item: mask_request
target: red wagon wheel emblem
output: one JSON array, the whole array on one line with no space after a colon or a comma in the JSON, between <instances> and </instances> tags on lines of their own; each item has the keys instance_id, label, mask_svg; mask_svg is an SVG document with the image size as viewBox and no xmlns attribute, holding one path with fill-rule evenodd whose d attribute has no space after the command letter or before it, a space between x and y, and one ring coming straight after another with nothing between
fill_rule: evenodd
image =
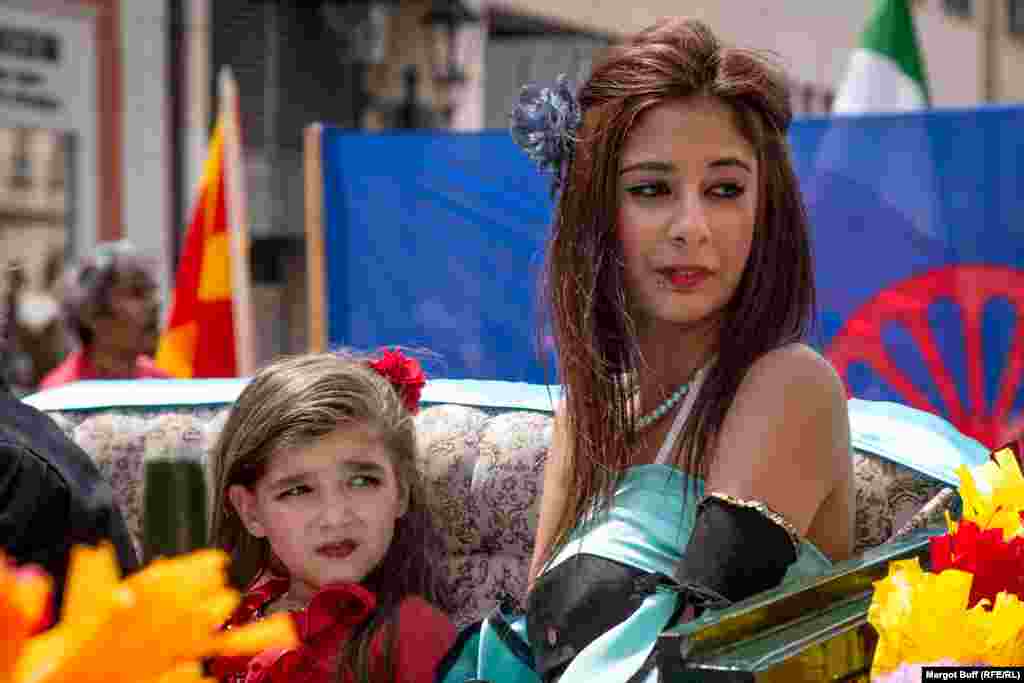
<instances>
[{"instance_id":1,"label":"red wagon wheel emblem","mask_svg":"<svg viewBox=\"0 0 1024 683\"><path fill-rule=\"evenodd\" d=\"M959 265L941 268L903 281L880 292L855 312L829 344L826 353L850 391L848 373L851 364L860 362L869 366L899 394L907 405L945 417L964 433L993 448L1010 441L1024 424L1013 424L1012 410L1024 376L1024 271L1006 267L982 265ZM1003 361L984 357L982 319L986 304L994 298L1005 298L1015 309L1013 328L995 399L990 410L985 399L984 383L986 364ZM960 399L955 381L944 361L928 321L928 306L943 298L958 305L962 322L968 408ZM890 322L901 323L910 334L947 409L944 414L896 364L884 348L882 329Z\"/></svg>"}]
</instances>

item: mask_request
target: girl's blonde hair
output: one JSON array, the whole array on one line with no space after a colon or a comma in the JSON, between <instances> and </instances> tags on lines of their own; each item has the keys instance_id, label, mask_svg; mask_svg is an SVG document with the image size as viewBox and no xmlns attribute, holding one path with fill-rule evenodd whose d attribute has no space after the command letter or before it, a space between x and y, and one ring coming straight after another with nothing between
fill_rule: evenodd
<instances>
[{"instance_id":1,"label":"girl's blonde hair","mask_svg":"<svg viewBox=\"0 0 1024 683\"><path fill-rule=\"evenodd\" d=\"M232 582L244 590L267 572L286 573L265 539L249 535L226 495L230 485L254 486L266 471L270 458L278 453L306 446L346 425L366 426L379 437L389 453L401 491L408 495L408 511L396 523L394 538L382 562L361 583L377 595L378 611L346 644L343 658L358 680L370 680L369 642L379 629L387 634L387 672L392 670L390 659L397 607L406 596L418 595L446 610L450 607L435 570L446 556L442 537L436 530L425 495L425 487L415 463L417 450L414 421L395 387L369 365L372 357L345 351L282 358L261 370L244 389L231 410L210 458L211 505L210 542L230 554Z\"/></svg>"}]
</instances>

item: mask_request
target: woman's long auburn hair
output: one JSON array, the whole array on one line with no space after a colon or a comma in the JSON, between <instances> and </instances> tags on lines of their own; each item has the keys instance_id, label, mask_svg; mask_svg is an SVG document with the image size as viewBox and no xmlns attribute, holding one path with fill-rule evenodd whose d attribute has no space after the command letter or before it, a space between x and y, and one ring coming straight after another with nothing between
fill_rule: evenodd
<instances>
[{"instance_id":1,"label":"woman's long auburn hair","mask_svg":"<svg viewBox=\"0 0 1024 683\"><path fill-rule=\"evenodd\" d=\"M242 590L250 586L266 572L288 575L265 539L249 535L226 495L230 485L254 486L265 473L270 458L278 453L306 446L346 425L364 426L381 439L394 467L399 485L409 498L407 512L396 523L393 540L381 563L360 583L376 594L378 608L344 645L339 660L339 682L346 668L360 683L394 679L392 658L399 606L406 597L419 596L449 612L452 607L435 568L443 566L446 555L445 544L428 508L424 485L416 465L416 441L414 421L392 384L368 365L371 357L347 351L296 356L278 360L259 371L235 401L208 462L211 500L210 542L230 554L232 583ZM383 662L372 661L370 645L379 632L384 639L386 655Z\"/></svg>"},{"instance_id":2,"label":"woman's long auburn hair","mask_svg":"<svg viewBox=\"0 0 1024 683\"><path fill-rule=\"evenodd\" d=\"M542 286L555 340L560 379L564 392L564 422L568 440L565 465L569 474L567 496L547 557L552 557L594 505L606 505L630 461L637 421L630 407L635 394L636 377L643 364L637 344L637 330L629 308L617 223L621 153L632 126L640 114L664 102L699 96L714 98L730 107L739 132L756 151L759 170L759 197L751 252L739 285L723 315L714 362L707 374L677 447L684 451L684 471L706 478L710 450L743 378L756 359L768 351L804 337L812 319L814 304L813 274L807 217L785 138L792 116L786 75L765 54L723 46L707 26L698 21L678 18L661 21L608 51L579 91L582 121L556 209Z\"/></svg>"}]
</instances>

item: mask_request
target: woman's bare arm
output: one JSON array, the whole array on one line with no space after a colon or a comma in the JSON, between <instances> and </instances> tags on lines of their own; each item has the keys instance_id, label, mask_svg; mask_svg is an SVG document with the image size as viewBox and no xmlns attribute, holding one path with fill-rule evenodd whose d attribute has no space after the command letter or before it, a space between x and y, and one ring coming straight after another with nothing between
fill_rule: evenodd
<instances>
[{"instance_id":1,"label":"woman's bare arm","mask_svg":"<svg viewBox=\"0 0 1024 683\"><path fill-rule=\"evenodd\" d=\"M568 480L565 465L567 461L566 450L569 446L563 414L564 404L555 412L551 439L544 469L543 487L533 554L528 575L528 591L541 570L550 547L553 542L556 529L566 503Z\"/></svg>"},{"instance_id":2,"label":"woman's bare arm","mask_svg":"<svg viewBox=\"0 0 1024 683\"><path fill-rule=\"evenodd\" d=\"M756 362L742 382L720 432L707 480L706 490L727 494L738 498L759 500L784 517L805 537L823 504L836 491L849 485L850 436L846 395L840 379L825 359L805 345L790 345L767 354ZM845 518L837 507L833 520L825 520L827 533L811 540L835 560L848 556L852 537L852 520Z\"/></svg>"}]
</instances>

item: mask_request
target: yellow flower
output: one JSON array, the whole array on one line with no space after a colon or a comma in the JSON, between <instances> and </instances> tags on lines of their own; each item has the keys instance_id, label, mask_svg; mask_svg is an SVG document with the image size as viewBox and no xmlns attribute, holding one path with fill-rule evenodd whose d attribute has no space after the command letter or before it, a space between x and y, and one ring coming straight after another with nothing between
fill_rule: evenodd
<instances>
[{"instance_id":1,"label":"yellow flower","mask_svg":"<svg viewBox=\"0 0 1024 683\"><path fill-rule=\"evenodd\" d=\"M950 642L949 634L959 632L965 619L972 575L956 570L949 570L938 575L927 573L922 570L916 558L890 563L888 576L875 584L875 592L868 614L868 620L880 634L874 658L873 672L888 673L902 663L910 663L934 661L947 657L960 660L952 650L964 643Z\"/></svg>"},{"instance_id":2,"label":"yellow flower","mask_svg":"<svg viewBox=\"0 0 1024 683\"><path fill-rule=\"evenodd\" d=\"M0 551L0 683L8 683L16 661L29 635L41 626L51 601L52 580L40 570L29 568L16 569Z\"/></svg>"},{"instance_id":3,"label":"yellow flower","mask_svg":"<svg viewBox=\"0 0 1024 683\"><path fill-rule=\"evenodd\" d=\"M1017 596L1002 591L997 597L990 613L974 610L972 627L977 629L980 622L985 622L985 628L979 629L979 635L984 635L984 641L978 645L977 649L984 657L978 660L989 666L1024 666L1024 604Z\"/></svg>"},{"instance_id":4,"label":"yellow flower","mask_svg":"<svg viewBox=\"0 0 1024 683\"><path fill-rule=\"evenodd\" d=\"M902 664L920 664L947 659L964 664L1018 666L1024 662L1024 604L1016 596L1004 592L999 594L991 611L987 599L970 609L966 609L973 575L957 570L946 570L939 574L924 572L915 558L890 563L888 576L875 584L875 592L868 614L868 620L880 635L872 666L872 679L892 672Z\"/></svg>"},{"instance_id":5,"label":"yellow flower","mask_svg":"<svg viewBox=\"0 0 1024 683\"><path fill-rule=\"evenodd\" d=\"M64 606L58 626L28 642L15 668L11 683L179 683L203 681L197 660L216 654L252 654L270 647L296 647L297 638L290 618L283 614L226 633L219 630L238 604L241 596L226 585L227 555L219 550L203 550L178 558L157 560L121 582L112 547L108 544L95 549L77 547L72 554Z\"/></svg>"},{"instance_id":6,"label":"yellow flower","mask_svg":"<svg viewBox=\"0 0 1024 683\"><path fill-rule=\"evenodd\" d=\"M961 464L956 470L961 482L959 489L963 504L962 519L974 521L982 529L998 528L1003 530L1005 541L1023 532L1020 514L1024 509L1024 477L1011 450L1004 449L994 455L996 462L990 461L973 469ZM956 531L956 523L951 520L947 511L946 516L951 533Z\"/></svg>"}]
</instances>

